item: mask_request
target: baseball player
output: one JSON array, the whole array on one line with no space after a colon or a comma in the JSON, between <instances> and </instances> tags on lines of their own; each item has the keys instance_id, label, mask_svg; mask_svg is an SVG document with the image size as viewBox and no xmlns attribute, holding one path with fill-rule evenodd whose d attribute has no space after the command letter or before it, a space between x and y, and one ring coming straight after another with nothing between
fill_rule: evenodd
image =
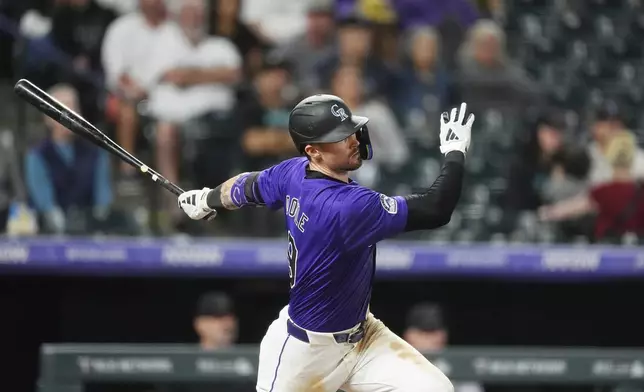
<instances>
[{"instance_id":1,"label":"baseball player","mask_svg":"<svg viewBox=\"0 0 644 392\"><path fill-rule=\"evenodd\" d=\"M290 112L289 133L303 157L289 159L262 171L239 174L213 189L190 190L179 196L179 205L192 220L215 217L217 208L233 210L248 206L263 206L273 209L283 209L286 218L290 285L290 300L269 327L260 345L257 391L268 392L336 391L341 389L347 392L422 391L452 392L453 388L447 377L415 349L391 331L368 310L375 270L376 243L406 231L433 229L447 224L460 196L465 158L469 145L474 115L466 116L466 104L442 114L440 130L440 150L445 156L440 175L425 192L402 196L390 197L361 186L349 178L349 172L357 169L373 155L367 127L368 118L353 115L343 100L333 95L314 95L303 100Z\"/></svg>"}]
</instances>

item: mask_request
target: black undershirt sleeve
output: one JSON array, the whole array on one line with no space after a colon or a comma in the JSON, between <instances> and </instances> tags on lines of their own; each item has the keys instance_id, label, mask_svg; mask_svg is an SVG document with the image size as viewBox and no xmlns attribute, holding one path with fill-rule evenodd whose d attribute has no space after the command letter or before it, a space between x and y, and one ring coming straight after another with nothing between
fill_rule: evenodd
<instances>
[{"instance_id":1,"label":"black undershirt sleeve","mask_svg":"<svg viewBox=\"0 0 644 392\"><path fill-rule=\"evenodd\" d=\"M408 208L408 216L405 231L425 230L440 227L448 223L460 197L464 173L464 167L465 157L463 153L459 151L452 151L446 156L442 166L440 175L438 176L430 188L423 192L405 196Z\"/></svg>"},{"instance_id":2,"label":"black undershirt sleeve","mask_svg":"<svg viewBox=\"0 0 644 392\"><path fill-rule=\"evenodd\" d=\"M220 200L222 183L215 188L210 191L208 195L206 200L208 207L212 208L213 209L221 208L223 207Z\"/></svg>"}]
</instances>

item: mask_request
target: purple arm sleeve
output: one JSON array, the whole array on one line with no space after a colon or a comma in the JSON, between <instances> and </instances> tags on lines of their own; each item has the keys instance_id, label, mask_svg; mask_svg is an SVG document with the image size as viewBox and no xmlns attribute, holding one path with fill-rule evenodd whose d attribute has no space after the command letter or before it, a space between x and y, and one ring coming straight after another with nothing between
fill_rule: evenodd
<instances>
[{"instance_id":1,"label":"purple arm sleeve","mask_svg":"<svg viewBox=\"0 0 644 392\"><path fill-rule=\"evenodd\" d=\"M240 208L244 206L251 205L257 205L256 199L253 198L253 184L247 182L251 181L252 182L251 173L246 173L238 177L231 188L231 197L232 201L236 206ZM251 191L247 196L247 187Z\"/></svg>"}]
</instances>

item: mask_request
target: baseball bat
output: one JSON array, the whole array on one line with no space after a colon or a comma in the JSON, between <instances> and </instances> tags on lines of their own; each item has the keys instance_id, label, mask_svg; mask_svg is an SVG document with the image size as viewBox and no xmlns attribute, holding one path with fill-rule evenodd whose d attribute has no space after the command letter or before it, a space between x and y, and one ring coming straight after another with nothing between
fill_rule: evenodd
<instances>
[{"instance_id":1,"label":"baseball bat","mask_svg":"<svg viewBox=\"0 0 644 392\"><path fill-rule=\"evenodd\" d=\"M178 196L185 191L180 187L168 180L117 144L92 124L47 93L26 79L20 79L14 87L14 92L20 97L33 106L42 113L69 129L69 130L93 143L99 147L106 150L137 169L167 190Z\"/></svg>"}]
</instances>

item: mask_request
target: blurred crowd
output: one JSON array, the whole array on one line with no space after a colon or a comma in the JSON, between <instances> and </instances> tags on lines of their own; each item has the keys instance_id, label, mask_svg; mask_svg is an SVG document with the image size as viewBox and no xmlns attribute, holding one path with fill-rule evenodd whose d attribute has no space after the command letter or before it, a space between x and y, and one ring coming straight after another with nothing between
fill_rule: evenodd
<instances>
[{"instance_id":1,"label":"blurred crowd","mask_svg":"<svg viewBox=\"0 0 644 392\"><path fill-rule=\"evenodd\" d=\"M438 115L453 105L466 101L477 117L467 164L468 176L459 209L445 229L417 235L432 241L551 242L555 241L636 243L644 231L644 153L642 149L644 117L637 109L644 99L644 59L640 42L644 34L644 10L637 1L465 0L27 0L3 6L0 30L11 37L13 81L27 77L106 132L122 146L182 188L214 187L240 171L260 170L297 154L287 132L289 109L304 96L325 91L342 97L356 114L369 117L375 156L353 175L359 183L385 193L401 194L429 186L439 171ZM258 236L282 235L282 216L260 209L221 214L213 225L185 221L173 195L151 184L135 169L81 140L56 123L31 113L4 127L15 130L0 137L1 212L9 233L86 234L96 233L129 235L186 233ZM25 151L15 147L16 133L24 141Z\"/></svg>"}]
</instances>

